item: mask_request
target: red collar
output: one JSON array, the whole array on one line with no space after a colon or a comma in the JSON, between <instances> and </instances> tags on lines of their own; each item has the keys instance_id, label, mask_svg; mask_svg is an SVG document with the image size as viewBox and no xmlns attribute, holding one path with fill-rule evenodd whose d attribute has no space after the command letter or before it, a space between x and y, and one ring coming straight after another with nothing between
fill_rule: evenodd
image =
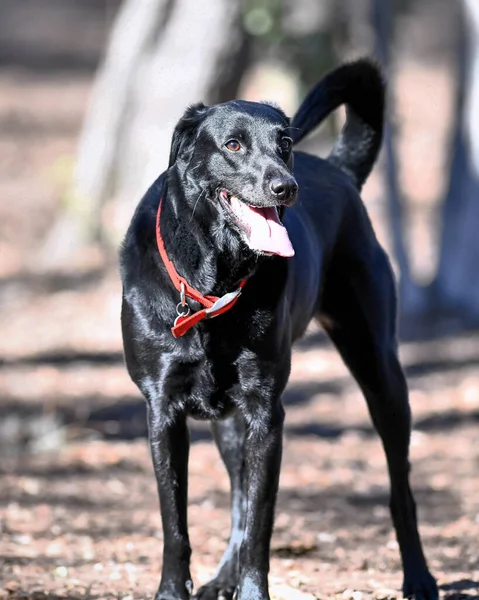
<instances>
[{"instance_id":1,"label":"red collar","mask_svg":"<svg viewBox=\"0 0 479 600\"><path fill-rule=\"evenodd\" d=\"M156 234L158 250L172 282L175 287L180 294L180 301L177 305L176 310L178 315L171 330L175 338L183 336L187 331L197 323L204 319L213 318L231 309L237 301L247 280L247 277L241 281L238 288L234 291L226 294L220 298L212 295L203 296L199 291L190 286L186 280L178 274L172 262L168 257L162 236L160 230L160 216L163 198L160 198L157 215L156 224ZM190 308L186 301L186 297L193 299L206 308L190 315Z\"/></svg>"}]
</instances>

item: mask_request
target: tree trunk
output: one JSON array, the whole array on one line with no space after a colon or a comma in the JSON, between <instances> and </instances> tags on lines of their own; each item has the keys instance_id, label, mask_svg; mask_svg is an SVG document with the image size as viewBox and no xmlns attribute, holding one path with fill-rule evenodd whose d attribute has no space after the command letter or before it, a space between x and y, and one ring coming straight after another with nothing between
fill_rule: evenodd
<instances>
[{"instance_id":1,"label":"tree trunk","mask_svg":"<svg viewBox=\"0 0 479 600\"><path fill-rule=\"evenodd\" d=\"M391 122L391 110L386 110L383 145L384 151L384 165L385 187L387 191L387 199L394 253L400 271L399 284L399 300L402 312L408 314L418 313L423 306L424 295L413 279L411 274L410 265L405 243L403 224L404 220L404 202L398 185L398 169L394 138L394 128ZM390 55L389 50L393 34L393 8L391 0L372 0L371 7L375 46L375 55L387 72L390 68Z\"/></svg>"},{"instance_id":2,"label":"tree trunk","mask_svg":"<svg viewBox=\"0 0 479 600\"><path fill-rule=\"evenodd\" d=\"M150 183L166 168L173 127L189 104L201 101L217 102L235 94L248 63L248 41L241 25L242 0L208 0L208 7L197 0L125 0L114 26L104 62L97 76L79 145L75 182L75 199L74 214L67 212L62 214L44 248L45 263L53 256L60 261L83 242L85 237L115 245L123 235L136 204Z\"/></svg>"},{"instance_id":3,"label":"tree trunk","mask_svg":"<svg viewBox=\"0 0 479 600\"><path fill-rule=\"evenodd\" d=\"M126 208L124 218L128 220L135 205L148 186L167 166L172 130L188 104L201 101L209 102L218 100L219 71L226 75L224 65L242 48L242 37L240 33L240 0L209 0L207 10L202 2L195 0L175 0L168 25L149 52L144 56L136 72L129 113L120 142L116 159L115 182L115 199L119 206ZM230 69L229 75L235 75L237 86L242 71Z\"/></svg>"},{"instance_id":4,"label":"tree trunk","mask_svg":"<svg viewBox=\"0 0 479 600\"><path fill-rule=\"evenodd\" d=\"M76 170L76 189L85 210L85 218L91 222L90 231L95 234L100 226L99 211L103 201L113 189L118 153L127 124L134 92L135 77L144 60L144 56L149 54L165 28L172 5L171 0L126 0L122 6L114 25L105 59L98 72L93 89L89 108L86 114L79 145Z\"/></svg>"},{"instance_id":5,"label":"tree trunk","mask_svg":"<svg viewBox=\"0 0 479 600\"><path fill-rule=\"evenodd\" d=\"M463 12L465 31L462 44L459 90L458 114L449 188L443 207L443 228L438 273L434 284L434 289L441 304L446 308L458 311L473 318L479 318L479 114L479 5L476 0L463 0Z\"/></svg>"}]
</instances>

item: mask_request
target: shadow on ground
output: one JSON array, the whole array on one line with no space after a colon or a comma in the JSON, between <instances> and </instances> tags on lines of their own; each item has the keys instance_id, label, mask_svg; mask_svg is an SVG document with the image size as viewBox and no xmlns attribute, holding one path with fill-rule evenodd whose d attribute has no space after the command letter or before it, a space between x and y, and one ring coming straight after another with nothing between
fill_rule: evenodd
<instances>
[{"instance_id":1,"label":"shadow on ground","mask_svg":"<svg viewBox=\"0 0 479 600\"><path fill-rule=\"evenodd\" d=\"M478 598L479 582L467 579L462 579L460 580L439 586L439 589L444 592L443 600L467 600L471 598ZM466 593L469 591L473 593Z\"/></svg>"}]
</instances>

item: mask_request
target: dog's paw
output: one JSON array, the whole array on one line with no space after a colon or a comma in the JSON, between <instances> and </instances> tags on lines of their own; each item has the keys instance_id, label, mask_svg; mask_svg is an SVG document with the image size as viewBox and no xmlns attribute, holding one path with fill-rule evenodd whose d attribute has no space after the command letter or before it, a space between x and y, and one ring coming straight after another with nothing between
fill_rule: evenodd
<instances>
[{"instance_id":1,"label":"dog's paw","mask_svg":"<svg viewBox=\"0 0 479 600\"><path fill-rule=\"evenodd\" d=\"M201 587L195 595L193 600L233 600L236 592L236 586L215 580L213 580Z\"/></svg>"},{"instance_id":2,"label":"dog's paw","mask_svg":"<svg viewBox=\"0 0 479 600\"><path fill-rule=\"evenodd\" d=\"M405 578L403 586L403 594L404 598L410 598L414 600L437 600L439 596L437 583L433 576L426 569L426 571L417 575L408 577Z\"/></svg>"},{"instance_id":3,"label":"dog's paw","mask_svg":"<svg viewBox=\"0 0 479 600\"><path fill-rule=\"evenodd\" d=\"M192 595L193 589L193 582L188 578L183 586L180 582L176 585L167 585L161 584L159 590L155 596L155 600L190 600Z\"/></svg>"}]
</instances>

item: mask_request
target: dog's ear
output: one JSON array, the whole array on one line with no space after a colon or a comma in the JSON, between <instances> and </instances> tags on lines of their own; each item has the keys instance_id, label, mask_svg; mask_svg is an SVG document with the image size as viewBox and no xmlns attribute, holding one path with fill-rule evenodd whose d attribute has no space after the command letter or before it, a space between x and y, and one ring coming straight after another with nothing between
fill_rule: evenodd
<instances>
[{"instance_id":1,"label":"dog's ear","mask_svg":"<svg viewBox=\"0 0 479 600\"><path fill-rule=\"evenodd\" d=\"M289 126L290 122L290 118L288 117L277 103L272 101L263 101L262 103L271 108L275 110L288 124Z\"/></svg>"},{"instance_id":2,"label":"dog's ear","mask_svg":"<svg viewBox=\"0 0 479 600\"><path fill-rule=\"evenodd\" d=\"M173 132L168 169L179 160L187 161L191 155L193 148L193 142L196 129L203 119L208 109L204 104L198 103L187 108L184 114L176 126Z\"/></svg>"}]
</instances>

